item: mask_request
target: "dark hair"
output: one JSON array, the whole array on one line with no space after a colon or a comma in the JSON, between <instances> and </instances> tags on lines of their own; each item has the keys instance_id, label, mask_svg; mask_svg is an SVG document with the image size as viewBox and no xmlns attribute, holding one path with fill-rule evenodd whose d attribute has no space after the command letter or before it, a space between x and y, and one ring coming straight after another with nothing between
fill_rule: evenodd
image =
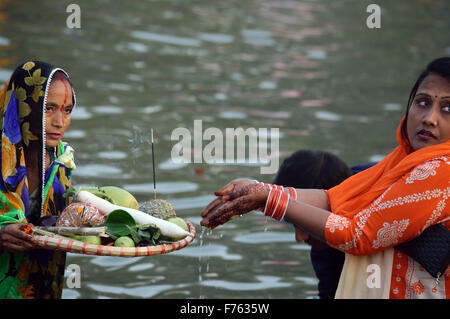
<instances>
[{"instance_id":1,"label":"dark hair","mask_svg":"<svg viewBox=\"0 0 450 319\"><path fill-rule=\"evenodd\" d=\"M61 77L70 84L71 87L73 87L72 83L69 78L67 74L65 72L58 70L53 75L50 83L56 82L57 81L61 81Z\"/></svg>"},{"instance_id":2,"label":"dark hair","mask_svg":"<svg viewBox=\"0 0 450 319\"><path fill-rule=\"evenodd\" d=\"M304 188L329 189L339 184L353 174L350 169L339 157L327 152L307 150L299 150L283 161L273 183L287 187Z\"/></svg>"},{"instance_id":3,"label":"dark hair","mask_svg":"<svg viewBox=\"0 0 450 319\"><path fill-rule=\"evenodd\" d=\"M435 74L443 77L450 80L450 57L441 57L430 62L427 66L422 72L419 76L410 93L407 105L406 112L406 119L409 113L409 110L416 94L418 88L424 79L431 74ZM404 140L408 140L407 133L407 121L405 120L402 125L401 134Z\"/></svg>"}]
</instances>

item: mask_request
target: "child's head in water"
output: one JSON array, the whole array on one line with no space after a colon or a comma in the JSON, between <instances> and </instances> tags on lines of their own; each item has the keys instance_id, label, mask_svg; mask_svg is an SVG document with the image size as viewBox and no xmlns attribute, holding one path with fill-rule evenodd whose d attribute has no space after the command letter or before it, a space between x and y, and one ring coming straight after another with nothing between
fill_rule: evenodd
<instances>
[{"instance_id":1,"label":"child's head in water","mask_svg":"<svg viewBox=\"0 0 450 319\"><path fill-rule=\"evenodd\" d=\"M303 150L299 150L283 161L281 166L273 183L287 187L321 189L328 189L337 185L347 178L352 175L350 168L338 157L330 153L322 151Z\"/></svg>"},{"instance_id":2,"label":"child's head in water","mask_svg":"<svg viewBox=\"0 0 450 319\"><path fill-rule=\"evenodd\" d=\"M283 161L273 183L281 186L308 189L329 189L339 184L353 174L350 168L338 157L330 153L322 151L303 150L299 150ZM296 241L301 242L306 241L305 233L295 227L296 233ZM313 244L313 248L323 248L323 245L307 241L308 243Z\"/></svg>"}]
</instances>

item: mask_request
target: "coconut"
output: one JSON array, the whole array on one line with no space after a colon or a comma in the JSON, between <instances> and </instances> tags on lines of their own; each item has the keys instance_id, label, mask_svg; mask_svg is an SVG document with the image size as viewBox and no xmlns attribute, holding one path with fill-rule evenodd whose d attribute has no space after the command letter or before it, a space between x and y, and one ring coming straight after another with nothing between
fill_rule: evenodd
<instances>
[{"instance_id":1,"label":"coconut","mask_svg":"<svg viewBox=\"0 0 450 319\"><path fill-rule=\"evenodd\" d=\"M112 202L116 205L130 208L135 209L139 209L139 205L137 201L133 195L127 191L121 188L114 186L102 186L104 187L99 187L99 191L105 194L106 195L104 199L108 200L112 198Z\"/></svg>"},{"instance_id":2,"label":"coconut","mask_svg":"<svg viewBox=\"0 0 450 319\"><path fill-rule=\"evenodd\" d=\"M151 216L166 220L170 218L176 217L175 209L171 203L165 200L159 199L155 199L157 200L151 200L146 202L142 204L141 210L151 215Z\"/></svg>"}]
</instances>

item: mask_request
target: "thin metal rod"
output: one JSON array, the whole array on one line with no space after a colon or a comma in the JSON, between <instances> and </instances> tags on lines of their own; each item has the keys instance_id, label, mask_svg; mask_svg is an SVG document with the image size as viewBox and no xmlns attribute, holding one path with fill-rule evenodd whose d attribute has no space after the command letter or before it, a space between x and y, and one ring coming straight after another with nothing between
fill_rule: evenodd
<instances>
[{"instance_id":1,"label":"thin metal rod","mask_svg":"<svg viewBox=\"0 0 450 319\"><path fill-rule=\"evenodd\" d=\"M153 129L152 127L151 132L151 136L152 154L152 158L153 174L154 192L154 198L156 201L156 179L155 166L154 149Z\"/></svg>"}]
</instances>

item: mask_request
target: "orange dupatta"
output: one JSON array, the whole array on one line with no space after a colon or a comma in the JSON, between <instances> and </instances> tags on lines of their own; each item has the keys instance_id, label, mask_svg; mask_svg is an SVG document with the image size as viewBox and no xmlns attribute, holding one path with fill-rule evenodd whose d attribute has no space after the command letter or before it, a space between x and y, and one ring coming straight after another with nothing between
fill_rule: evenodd
<instances>
[{"instance_id":1,"label":"orange dupatta","mask_svg":"<svg viewBox=\"0 0 450 319\"><path fill-rule=\"evenodd\" d=\"M416 151L412 150L408 141L403 139L401 133L402 124L406 120L404 116L397 129L397 141L399 145L389 154L384 159L374 166L350 177L340 184L328 190L327 192L330 208L333 213L342 216L351 218L368 206L380 196L387 189L404 175L411 171L415 167L429 160L446 155L450 155L450 141L436 145L425 147Z\"/></svg>"}]
</instances>

